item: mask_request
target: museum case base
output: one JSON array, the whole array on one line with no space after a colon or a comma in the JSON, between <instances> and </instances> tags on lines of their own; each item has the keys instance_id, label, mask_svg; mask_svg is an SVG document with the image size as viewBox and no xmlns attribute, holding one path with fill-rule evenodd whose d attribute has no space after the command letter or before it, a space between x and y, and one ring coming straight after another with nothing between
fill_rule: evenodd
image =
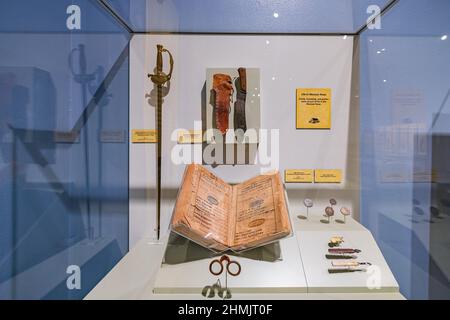
<instances>
[{"instance_id":1,"label":"museum case base","mask_svg":"<svg viewBox=\"0 0 450 320\"><path fill-rule=\"evenodd\" d=\"M231 289L233 299L403 299L396 282L370 232L353 219L348 219L346 224L333 224L333 228L329 225L320 223L321 215L311 214L309 220L294 220L295 236L280 241L281 256L283 260L272 262L262 261L236 256L231 257L242 264L242 274L235 278L228 276L228 285ZM156 244L150 239L142 239L91 292L85 299L205 299L201 294L202 288L207 285L211 285L219 278L209 274L208 265L212 257L186 262L179 261L175 264L162 263L167 257L167 244L171 242L166 238L164 244ZM368 260L378 267L381 282L379 288L370 289L367 285L371 283L373 273L355 274L357 273L326 275L329 262L324 257L329 236L343 235L347 245L357 246L362 250L360 260ZM187 245L179 247L183 252L182 257L186 258L194 254L186 254L187 250L194 250ZM282 271L288 273L280 277L275 276ZM279 272L274 272L275 267Z\"/></svg>"}]
</instances>

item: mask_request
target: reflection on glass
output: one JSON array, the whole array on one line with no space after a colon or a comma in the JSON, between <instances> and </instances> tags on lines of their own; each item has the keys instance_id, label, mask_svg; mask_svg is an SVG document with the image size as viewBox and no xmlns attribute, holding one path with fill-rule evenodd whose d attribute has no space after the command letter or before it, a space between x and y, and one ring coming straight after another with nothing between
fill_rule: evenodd
<instances>
[{"instance_id":1,"label":"reflection on glass","mask_svg":"<svg viewBox=\"0 0 450 320\"><path fill-rule=\"evenodd\" d=\"M25 10L30 5L25 1L17 1L1 12L0 71L0 299L82 299L120 259L128 250L128 34L122 32L113 19L101 11L94 1L80 1L80 7L88 12L83 23L92 27L75 33L54 29L55 33L44 32L61 26L42 24L41 18L53 15L52 10L65 9L72 1L61 1L55 6L53 1L44 0L42 6L36 11ZM8 20L4 13L22 9L23 19ZM33 31L26 24L35 21ZM11 28L16 32L5 32Z\"/></svg>"}]
</instances>

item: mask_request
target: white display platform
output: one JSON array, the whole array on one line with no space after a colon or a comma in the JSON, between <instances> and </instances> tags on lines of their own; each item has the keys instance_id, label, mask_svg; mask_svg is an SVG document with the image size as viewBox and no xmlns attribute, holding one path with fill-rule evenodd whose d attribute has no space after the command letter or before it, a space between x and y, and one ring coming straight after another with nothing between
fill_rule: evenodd
<instances>
[{"instance_id":1,"label":"white display platform","mask_svg":"<svg viewBox=\"0 0 450 320\"><path fill-rule=\"evenodd\" d=\"M398 284L393 275L371 233L359 223L349 217L345 224L336 222L343 219L341 217L333 218L329 224L322 223L321 220L328 220L317 213L311 214L308 220L303 220L297 219L295 223L298 244L302 257L304 270L308 285L308 292L312 293L333 292L352 293L375 292L398 292L399 288ZM343 248L354 248L362 251L357 254L359 262L370 262L372 265L367 272L359 272L336 274L329 274L328 269L331 265L331 260L326 259L325 254L328 254L328 245L329 239L334 236L343 236L345 242L340 246Z\"/></svg>"},{"instance_id":2,"label":"white display platform","mask_svg":"<svg viewBox=\"0 0 450 320\"><path fill-rule=\"evenodd\" d=\"M228 286L233 293L303 293L307 292L307 286L296 238L297 237L291 237L279 241L281 252L281 260L272 262L254 260L249 258L230 256L233 260L238 261L242 268L241 274L237 277L228 276ZM213 285L219 278L223 286L225 283L225 272L220 276L214 276L209 271L209 264L213 258L209 258L196 261L183 263L174 265L163 264L160 269L157 276L154 288L154 293L196 293L200 294L203 288L208 285Z\"/></svg>"},{"instance_id":3,"label":"white display platform","mask_svg":"<svg viewBox=\"0 0 450 320\"><path fill-rule=\"evenodd\" d=\"M293 219L294 236L279 241L283 260L274 262L258 261L241 257L232 257L242 265L242 273L236 278L228 277L228 284L232 291L233 299L400 299L405 299L399 292L398 285L369 231L353 219L347 219L347 224L340 224L333 220L330 224L324 224L319 221L324 218L318 213L311 213L308 220ZM201 290L204 286L213 284L218 278L209 274L208 268L211 258L173 265L162 264L168 238L159 242L144 238L132 249L104 279L87 295L85 299L205 299L201 294ZM370 289L367 285L368 273L328 274L327 269L330 262L325 259L329 237L344 235L345 246L361 248L360 261L369 261L380 268L380 289ZM371 285L376 283L370 280Z\"/></svg>"},{"instance_id":4,"label":"white display platform","mask_svg":"<svg viewBox=\"0 0 450 320\"><path fill-rule=\"evenodd\" d=\"M160 266L161 260L164 253L165 246L163 242L156 242L151 239L142 239L97 285L85 298L86 300L111 299L206 299L199 294L155 294L153 291L153 285ZM286 293L270 294L252 293L248 294L238 293L233 293L233 299L270 300L284 299L307 300L323 299L328 300L364 300L368 299L373 300L377 299L384 300L399 300L405 298L399 293L372 293Z\"/></svg>"}]
</instances>

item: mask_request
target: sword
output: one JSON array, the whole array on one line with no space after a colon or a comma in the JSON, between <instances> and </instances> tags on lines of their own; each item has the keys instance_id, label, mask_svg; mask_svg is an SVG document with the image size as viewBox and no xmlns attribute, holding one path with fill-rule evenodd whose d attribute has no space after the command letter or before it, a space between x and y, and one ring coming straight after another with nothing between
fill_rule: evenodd
<instances>
[{"instance_id":1,"label":"sword","mask_svg":"<svg viewBox=\"0 0 450 320\"><path fill-rule=\"evenodd\" d=\"M74 80L81 85L82 95L83 120L85 128L85 132L83 136L84 151L86 190L86 204L88 239L93 239L94 235L94 230L92 226L91 207L91 180L89 142L89 133L87 109L87 94L89 83L95 79L95 73L91 74L87 72L87 60L85 52L85 44L79 44L77 48L72 49L69 55L69 67ZM75 55L78 51L78 70L76 70L74 62Z\"/></svg>"},{"instance_id":2,"label":"sword","mask_svg":"<svg viewBox=\"0 0 450 320\"><path fill-rule=\"evenodd\" d=\"M171 79L173 68L173 58L170 52L161 45L157 45L156 74L148 74L148 76L153 83L157 86L157 104L156 108L157 136L157 238L159 241L160 235L161 206L161 182L162 144L162 89L163 85ZM165 74L163 71L163 59L162 55L164 52L168 53L170 61L169 60L170 68L169 73Z\"/></svg>"}]
</instances>

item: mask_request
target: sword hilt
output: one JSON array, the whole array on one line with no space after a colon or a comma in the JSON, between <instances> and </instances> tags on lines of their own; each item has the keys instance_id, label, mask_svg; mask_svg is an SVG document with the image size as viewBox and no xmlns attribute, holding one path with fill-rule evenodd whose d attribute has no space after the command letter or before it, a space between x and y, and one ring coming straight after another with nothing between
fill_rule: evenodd
<instances>
[{"instance_id":1,"label":"sword hilt","mask_svg":"<svg viewBox=\"0 0 450 320\"><path fill-rule=\"evenodd\" d=\"M158 44L157 47L156 71L156 73L154 74L148 74L148 76L154 84L158 85L162 85L164 84L171 79L173 68L173 64L174 64L172 55L169 50L165 49L163 46ZM169 73L167 74L163 72L163 53L166 52L169 56L169 64L170 66Z\"/></svg>"}]
</instances>

